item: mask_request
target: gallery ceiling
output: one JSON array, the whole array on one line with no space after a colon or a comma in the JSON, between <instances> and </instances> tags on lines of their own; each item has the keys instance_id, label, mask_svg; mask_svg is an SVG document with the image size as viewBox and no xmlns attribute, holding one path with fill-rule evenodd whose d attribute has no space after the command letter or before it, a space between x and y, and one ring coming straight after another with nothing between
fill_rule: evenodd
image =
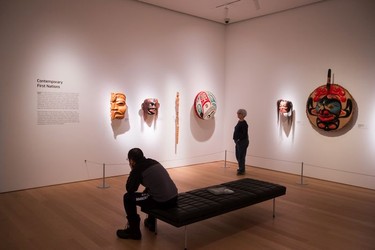
<instances>
[{"instance_id":1,"label":"gallery ceiling","mask_svg":"<svg viewBox=\"0 0 375 250\"><path fill-rule=\"evenodd\" d=\"M221 23L233 23L250 19L280 12L320 2L327 0L137 0L137 1L186 14Z\"/></svg>"}]
</instances>

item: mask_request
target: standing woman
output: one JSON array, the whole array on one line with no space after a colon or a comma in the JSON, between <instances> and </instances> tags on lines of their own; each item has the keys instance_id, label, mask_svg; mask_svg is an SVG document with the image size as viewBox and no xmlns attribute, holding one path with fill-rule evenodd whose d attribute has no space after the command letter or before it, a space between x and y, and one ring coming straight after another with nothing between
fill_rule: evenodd
<instances>
[{"instance_id":1,"label":"standing woman","mask_svg":"<svg viewBox=\"0 0 375 250\"><path fill-rule=\"evenodd\" d=\"M246 157L247 149L249 145L248 126L247 122L243 119L247 116L247 111L244 109L239 109L237 112L237 116L239 120L237 124L234 129L233 138L233 139L235 143L235 150L236 158L238 162L238 166L237 175L244 175L245 173L245 161Z\"/></svg>"}]
</instances>

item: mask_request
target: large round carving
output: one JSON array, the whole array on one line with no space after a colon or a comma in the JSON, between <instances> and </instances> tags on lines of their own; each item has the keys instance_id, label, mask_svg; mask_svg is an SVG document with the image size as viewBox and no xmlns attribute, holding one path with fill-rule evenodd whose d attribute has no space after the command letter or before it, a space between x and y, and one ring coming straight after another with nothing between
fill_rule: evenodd
<instances>
[{"instance_id":1,"label":"large round carving","mask_svg":"<svg viewBox=\"0 0 375 250\"><path fill-rule=\"evenodd\" d=\"M326 131L333 131L338 130L342 128L348 124L352 118L353 112L353 98L349 92L343 87L337 84L327 84L321 86L317 88L309 95L306 106L306 113L309 120L311 124L319 129Z\"/></svg>"},{"instance_id":2,"label":"large round carving","mask_svg":"<svg viewBox=\"0 0 375 250\"><path fill-rule=\"evenodd\" d=\"M200 91L196 96L194 102L194 109L197 116L201 119L207 120L213 118L216 112L217 108L216 99L214 95L211 92L207 91Z\"/></svg>"}]
</instances>

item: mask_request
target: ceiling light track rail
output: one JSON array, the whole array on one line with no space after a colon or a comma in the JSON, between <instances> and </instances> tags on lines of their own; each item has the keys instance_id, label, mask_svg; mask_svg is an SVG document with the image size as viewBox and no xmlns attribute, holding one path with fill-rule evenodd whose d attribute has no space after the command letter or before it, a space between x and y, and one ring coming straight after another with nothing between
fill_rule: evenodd
<instances>
[{"instance_id":1,"label":"ceiling light track rail","mask_svg":"<svg viewBox=\"0 0 375 250\"><path fill-rule=\"evenodd\" d=\"M240 0L235 0L230 2L229 2L216 6L216 8L219 8L230 5L237 2L242 1Z\"/></svg>"}]
</instances>

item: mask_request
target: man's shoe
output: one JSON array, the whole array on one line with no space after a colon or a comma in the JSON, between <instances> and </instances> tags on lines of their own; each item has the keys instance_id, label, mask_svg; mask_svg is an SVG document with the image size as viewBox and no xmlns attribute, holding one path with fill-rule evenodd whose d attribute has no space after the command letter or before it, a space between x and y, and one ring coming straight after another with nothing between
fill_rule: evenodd
<instances>
[{"instance_id":1,"label":"man's shoe","mask_svg":"<svg viewBox=\"0 0 375 250\"><path fill-rule=\"evenodd\" d=\"M135 232L128 227L129 228L123 229L118 229L116 233L119 238L126 239L140 240L142 236L140 232Z\"/></svg>"},{"instance_id":2,"label":"man's shoe","mask_svg":"<svg viewBox=\"0 0 375 250\"><path fill-rule=\"evenodd\" d=\"M155 224L155 220L153 220L153 222L148 218L147 217L144 221L144 226L150 230L148 231L155 232L156 228Z\"/></svg>"},{"instance_id":3,"label":"man's shoe","mask_svg":"<svg viewBox=\"0 0 375 250\"><path fill-rule=\"evenodd\" d=\"M243 171L237 171L237 175L245 175L245 172Z\"/></svg>"}]
</instances>

